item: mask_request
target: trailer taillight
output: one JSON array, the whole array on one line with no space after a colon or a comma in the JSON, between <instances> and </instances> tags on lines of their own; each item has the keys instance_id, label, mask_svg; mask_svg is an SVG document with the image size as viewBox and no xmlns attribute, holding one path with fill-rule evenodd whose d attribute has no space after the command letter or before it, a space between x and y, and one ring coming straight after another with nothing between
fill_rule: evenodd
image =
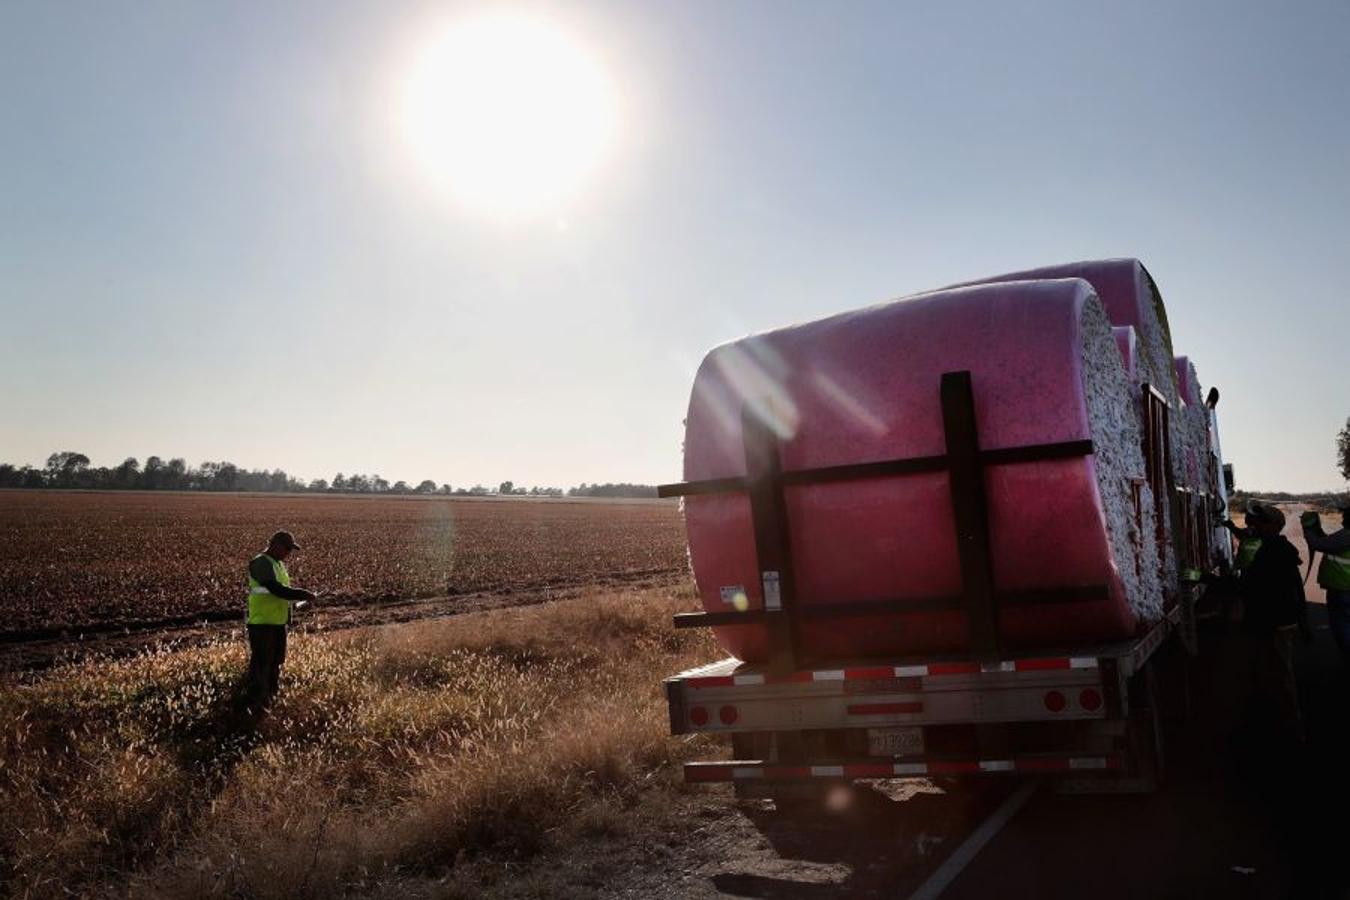
<instances>
[{"instance_id":1,"label":"trailer taillight","mask_svg":"<svg viewBox=\"0 0 1350 900\"><path fill-rule=\"evenodd\" d=\"M738 711L734 706L728 705L723 705L719 711L719 718L723 725L730 726L734 724L738 718Z\"/></svg>"},{"instance_id":2,"label":"trailer taillight","mask_svg":"<svg viewBox=\"0 0 1350 900\"><path fill-rule=\"evenodd\" d=\"M1046 709L1052 712L1060 712L1066 707L1066 698L1062 692L1055 690L1051 690L1046 693L1043 699Z\"/></svg>"},{"instance_id":3,"label":"trailer taillight","mask_svg":"<svg viewBox=\"0 0 1350 900\"><path fill-rule=\"evenodd\" d=\"M1100 708L1102 704L1102 695L1098 690L1091 688L1086 688L1079 694L1079 702L1083 709L1090 711L1094 711Z\"/></svg>"},{"instance_id":4,"label":"trailer taillight","mask_svg":"<svg viewBox=\"0 0 1350 900\"><path fill-rule=\"evenodd\" d=\"M689 721L696 727L703 727L707 725L709 718L708 710L704 707L700 706L695 706L690 709L689 714Z\"/></svg>"}]
</instances>

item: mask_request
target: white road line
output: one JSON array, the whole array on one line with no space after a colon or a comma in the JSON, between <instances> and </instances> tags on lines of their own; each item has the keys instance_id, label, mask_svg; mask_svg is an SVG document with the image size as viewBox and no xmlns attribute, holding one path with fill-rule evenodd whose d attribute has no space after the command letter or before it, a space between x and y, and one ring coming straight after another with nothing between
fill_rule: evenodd
<instances>
[{"instance_id":1,"label":"white road line","mask_svg":"<svg viewBox=\"0 0 1350 900\"><path fill-rule=\"evenodd\" d=\"M1039 786L1039 780L1032 780L1027 782L1011 795L985 820L964 841L941 865L931 876L910 895L909 900L937 900L956 878L981 850L1016 814L1026 803Z\"/></svg>"}]
</instances>

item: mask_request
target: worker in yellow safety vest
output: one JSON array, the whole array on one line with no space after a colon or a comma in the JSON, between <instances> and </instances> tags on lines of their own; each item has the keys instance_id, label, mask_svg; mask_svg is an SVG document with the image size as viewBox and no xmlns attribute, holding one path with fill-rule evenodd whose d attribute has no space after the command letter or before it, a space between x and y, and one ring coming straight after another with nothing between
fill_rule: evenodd
<instances>
[{"instance_id":1,"label":"worker in yellow safety vest","mask_svg":"<svg viewBox=\"0 0 1350 900\"><path fill-rule=\"evenodd\" d=\"M1318 570L1318 583L1325 591L1327 612L1330 629L1344 661L1350 666L1350 501L1338 508L1342 518L1342 529L1328 535L1324 532L1318 512L1304 512L1300 517L1305 539L1310 552L1319 551L1324 555Z\"/></svg>"},{"instance_id":2,"label":"worker in yellow safety vest","mask_svg":"<svg viewBox=\"0 0 1350 900\"><path fill-rule=\"evenodd\" d=\"M299 546L289 531L278 531L271 538L265 551L252 558L248 567L247 628L250 651L247 691L250 708L260 709L270 703L279 688L279 676L286 652L287 628L291 620L292 605L302 606L315 599L317 594L292 586L284 561Z\"/></svg>"},{"instance_id":3,"label":"worker in yellow safety vest","mask_svg":"<svg viewBox=\"0 0 1350 900\"><path fill-rule=\"evenodd\" d=\"M1237 550L1235 554L1233 568L1239 574L1251 565L1262 543L1261 538L1253 524L1249 523L1244 526L1238 526L1231 520L1224 520L1222 524L1234 535L1238 542ZM1259 504L1254 501L1248 504L1246 511L1250 517L1254 508L1259 509Z\"/></svg>"}]
</instances>

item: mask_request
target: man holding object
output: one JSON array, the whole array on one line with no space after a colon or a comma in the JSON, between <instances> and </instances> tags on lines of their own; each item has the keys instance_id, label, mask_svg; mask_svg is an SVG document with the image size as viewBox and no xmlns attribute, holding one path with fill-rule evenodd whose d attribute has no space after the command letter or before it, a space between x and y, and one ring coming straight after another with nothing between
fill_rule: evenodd
<instances>
[{"instance_id":1,"label":"man holding object","mask_svg":"<svg viewBox=\"0 0 1350 900\"><path fill-rule=\"evenodd\" d=\"M303 605L317 597L314 593L291 586L284 560L299 546L288 531L279 531L271 537L266 550L252 559L248 568L247 628L250 651L247 692L250 707L262 708L269 704L278 691L280 670L285 658L287 631L291 618L292 602Z\"/></svg>"}]
</instances>

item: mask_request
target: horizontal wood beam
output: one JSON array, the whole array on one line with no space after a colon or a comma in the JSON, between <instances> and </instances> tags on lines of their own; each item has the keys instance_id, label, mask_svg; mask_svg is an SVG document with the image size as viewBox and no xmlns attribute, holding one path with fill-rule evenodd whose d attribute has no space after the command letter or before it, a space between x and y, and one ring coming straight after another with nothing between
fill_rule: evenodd
<instances>
[{"instance_id":1,"label":"horizontal wood beam","mask_svg":"<svg viewBox=\"0 0 1350 900\"><path fill-rule=\"evenodd\" d=\"M1071 458L1092 454L1095 450L1092 440L1079 440L979 451L978 458L981 465L994 465Z\"/></svg>"},{"instance_id":2,"label":"horizontal wood beam","mask_svg":"<svg viewBox=\"0 0 1350 900\"><path fill-rule=\"evenodd\" d=\"M918 613L940 611L959 610L964 607L964 598L958 595L876 600L800 608L797 615L805 619L825 619Z\"/></svg>"},{"instance_id":3,"label":"horizontal wood beam","mask_svg":"<svg viewBox=\"0 0 1350 900\"><path fill-rule=\"evenodd\" d=\"M948 464L946 455L932 456L852 464L787 471L781 476L785 485L813 484L944 471Z\"/></svg>"},{"instance_id":4,"label":"horizontal wood beam","mask_svg":"<svg viewBox=\"0 0 1350 900\"><path fill-rule=\"evenodd\" d=\"M1011 591L997 591L996 596L1000 606L1024 606L1100 602L1110 598L1109 588L1105 585L1092 585L1092 586Z\"/></svg>"},{"instance_id":5,"label":"horizontal wood beam","mask_svg":"<svg viewBox=\"0 0 1350 900\"><path fill-rule=\"evenodd\" d=\"M886 615L903 615L942 611L965 611L965 599L958 595L875 600L833 605L799 608L796 613L798 619L821 620ZM1015 591L996 591L995 597L1000 607L1069 604L1101 601L1109 598L1109 590L1104 584L1095 586ZM748 610L707 613L697 612L675 614L674 620L676 628L688 628L762 624L773 616L783 615L780 611Z\"/></svg>"},{"instance_id":6,"label":"horizontal wood beam","mask_svg":"<svg viewBox=\"0 0 1350 900\"><path fill-rule=\"evenodd\" d=\"M949 458L945 455L928 456L803 469L783 472L781 477L783 485L807 485L945 471L949 466ZM1067 441L979 451L978 460L981 465L997 465L1070 458L1092 454L1095 448L1091 440ZM749 483L743 476L668 484L657 486L658 497L664 498L728 493L747 490Z\"/></svg>"},{"instance_id":7,"label":"horizontal wood beam","mask_svg":"<svg viewBox=\"0 0 1350 900\"><path fill-rule=\"evenodd\" d=\"M726 493L748 490L748 482L744 477L728 478L676 483L661 485L657 487L658 497L663 498Z\"/></svg>"},{"instance_id":8,"label":"horizontal wood beam","mask_svg":"<svg viewBox=\"0 0 1350 900\"><path fill-rule=\"evenodd\" d=\"M679 613L674 615L674 626L679 629L733 625L764 624L771 615L781 615L781 612L769 612L762 610L748 610L744 612L733 611L710 613L701 612Z\"/></svg>"}]
</instances>

